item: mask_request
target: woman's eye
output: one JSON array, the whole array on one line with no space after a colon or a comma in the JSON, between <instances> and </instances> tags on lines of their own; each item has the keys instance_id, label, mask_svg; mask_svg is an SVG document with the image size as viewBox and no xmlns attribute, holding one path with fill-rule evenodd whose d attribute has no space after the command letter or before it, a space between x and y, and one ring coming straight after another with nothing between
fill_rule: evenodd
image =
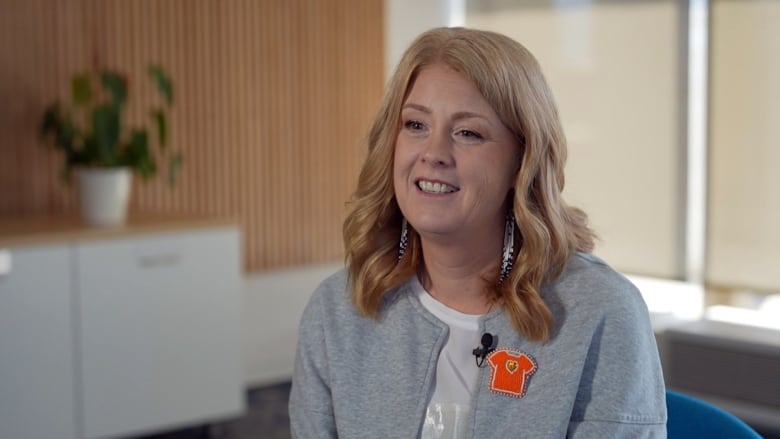
<instances>
[{"instance_id":1,"label":"woman's eye","mask_svg":"<svg viewBox=\"0 0 780 439\"><path fill-rule=\"evenodd\" d=\"M424 128L424 124L418 121L414 120L409 120L404 123L404 127L407 129L414 131L418 131L423 129Z\"/></svg>"},{"instance_id":2,"label":"woman's eye","mask_svg":"<svg viewBox=\"0 0 780 439\"><path fill-rule=\"evenodd\" d=\"M483 139L483 136L479 133L475 131L469 130L464 130L457 131L457 135L464 137L468 139L472 139L479 140Z\"/></svg>"}]
</instances>

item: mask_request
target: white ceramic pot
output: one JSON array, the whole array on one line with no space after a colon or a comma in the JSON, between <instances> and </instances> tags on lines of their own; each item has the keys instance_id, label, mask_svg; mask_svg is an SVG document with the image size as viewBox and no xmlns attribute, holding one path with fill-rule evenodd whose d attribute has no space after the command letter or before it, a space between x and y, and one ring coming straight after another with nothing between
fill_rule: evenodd
<instances>
[{"instance_id":1,"label":"white ceramic pot","mask_svg":"<svg viewBox=\"0 0 780 439\"><path fill-rule=\"evenodd\" d=\"M124 167L116 168L79 168L77 172L81 197L82 217L88 225L100 227L113 227L123 225L126 221L130 192L132 174L130 168Z\"/></svg>"}]
</instances>

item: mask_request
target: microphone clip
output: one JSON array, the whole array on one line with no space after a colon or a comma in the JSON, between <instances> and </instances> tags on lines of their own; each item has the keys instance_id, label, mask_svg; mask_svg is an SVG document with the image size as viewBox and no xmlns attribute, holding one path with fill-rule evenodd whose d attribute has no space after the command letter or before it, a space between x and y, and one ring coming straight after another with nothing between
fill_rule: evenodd
<instances>
[{"instance_id":1,"label":"microphone clip","mask_svg":"<svg viewBox=\"0 0 780 439\"><path fill-rule=\"evenodd\" d=\"M497 336L495 337L489 333L484 333L481 338L481 347L478 347L472 350L472 353L475 357L475 361L478 368L483 367L486 358L491 352L495 350L495 344L493 343L497 341Z\"/></svg>"}]
</instances>

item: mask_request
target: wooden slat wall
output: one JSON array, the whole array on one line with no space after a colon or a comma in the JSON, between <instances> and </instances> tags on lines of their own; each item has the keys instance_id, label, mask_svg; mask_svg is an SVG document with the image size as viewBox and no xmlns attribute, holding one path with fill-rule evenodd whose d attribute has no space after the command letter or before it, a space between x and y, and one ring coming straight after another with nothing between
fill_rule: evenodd
<instances>
[{"instance_id":1,"label":"wooden slat wall","mask_svg":"<svg viewBox=\"0 0 780 439\"><path fill-rule=\"evenodd\" d=\"M74 190L60 183L61 155L41 146L36 135L41 112L50 101L67 96L71 74L108 66L129 73L132 121L146 120L150 99L157 99L145 73L149 62L161 62L174 79L175 103L170 119L173 149L184 151L185 161L177 189L168 190L163 177L134 186L130 210L138 212L231 216L241 220L246 264L249 271L331 260L342 257L341 225L364 153L362 141L381 96L383 78L382 7L381 0L68 0L0 0L0 216L77 212Z\"/></svg>"}]
</instances>

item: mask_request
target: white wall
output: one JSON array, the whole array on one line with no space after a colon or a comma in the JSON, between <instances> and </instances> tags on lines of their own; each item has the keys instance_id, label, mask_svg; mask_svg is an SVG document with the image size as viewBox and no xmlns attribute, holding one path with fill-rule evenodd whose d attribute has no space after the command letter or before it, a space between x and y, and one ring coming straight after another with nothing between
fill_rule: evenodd
<instances>
[{"instance_id":1,"label":"white wall","mask_svg":"<svg viewBox=\"0 0 780 439\"><path fill-rule=\"evenodd\" d=\"M421 33L435 27L463 25L465 11L465 0L387 0L384 2L385 8L385 64L386 78L390 76L408 45Z\"/></svg>"},{"instance_id":2,"label":"white wall","mask_svg":"<svg viewBox=\"0 0 780 439\"><path fill-rule=\"evenodd\" d=\"M295 353L298 337L298 326L302 312L311 294L321 281L342 267L342 263L332 263L250 274L246 279L243 321L245 378L245 383L250 387L287 381L291 378Z\"/></svg>"}]
</instances>

